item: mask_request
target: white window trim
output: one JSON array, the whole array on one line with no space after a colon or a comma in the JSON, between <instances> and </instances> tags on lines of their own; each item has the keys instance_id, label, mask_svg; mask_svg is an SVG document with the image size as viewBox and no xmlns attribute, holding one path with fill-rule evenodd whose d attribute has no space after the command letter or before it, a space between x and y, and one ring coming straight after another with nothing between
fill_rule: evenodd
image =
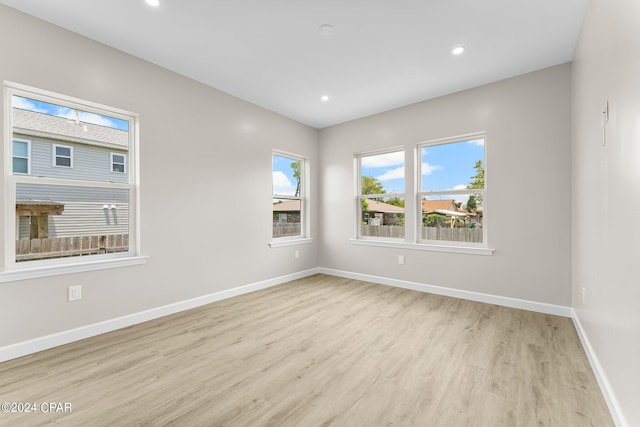
<instances>
[{"instance_id":1,"label":"white window trim","mask_svg":"<svg viewBox=\"0 0 640 427\"><path fill-rule=\"evenodd\" d=\"M123 153L119 153L111 152L110 155L110 171L111 173L120 174L126 174L127 172L127 155ZM114 160L114 156L123 156L124 162L122 163L124 167L124 171L123 172L115 171L113 169L114 164L122 164L120 163L115 163Z\"/></svg>"},{"instance_id":2,"label":"white window trim","mask_svg":"<svg viewBox=\"0 0 640 427\"><path fill-rule=\"evenodd\" d=\"M66 145L60 144L52 144L52 166L55 167L68 169L72 169L73 167L73 163L74 158L73 151L73 146ZM70 162L70 166L58 165L57 162L57 158L68 158L65 156L61 156L57 155L56 150L57 147L64 148L68 148L70 151L70 157L69 155Z\"/></svg>"},{"instance_id":3,"label":"white window trim","mask_svg":"<svg viewBox=\"0 0 640 427\"><path fill-rule=\"evenodd\" d=\"M493 250L488 248L487 230L488 230L486 218L484 216L486 212L487 176L487 154L486 150L487 138L487 132L476 132L473 133L427 141L417 145L415 154L416 158L416 195L416 240L417 244L424 245L431 247L443 247L488 250L493 254ZM483 161L485 170L485 189L437 190L423 191L421 187L422 185L422 171L421 150L423 147L436 146L470 141L476 139L484 139L484 157ZM431 195L446 195L467 194L471 192L483 194L483 222L482 226L483 234L483 243L478 243L428 240L421 238L422 204L422 198Z\"/></svg>"},{"instance_id":4,"label":"white window trim","mask_svg":"<svg viewBox=\"0 0 640 427\"><path fill-rule=\"evenodd\" d=\"M13 175L12 170L12 144L4 143L5 169L5 225L4 271L0 271L0 282L96 270L143 264L147 261L148 257L140 256L140 224L139 159L137 155L139 151L139 115L128 111L95 103L16 83L5 81L3 93L4 99L4 141L13 141L12 95L23 96L57 104L63 103L68 106L74 106L85 111L102 114L129 122L129 146L127 159L129 182L125 184L50 178L43 178L24 175ZM16 263L15 259L16 217L15 213L16 187L17 182L38 183L43 182L48 184L95 187L105 186L129 189L129 251L113 254L101 254L88 257L67 257ZM55 164L55 151L53 153Z\"/></svg>"},{"instance_id":5,"label":"white window trim","mask_svg":"<svg viewBox=\"0 0 640 427\"><path fill-rule=\"evenodd\" d=\"M301 161L301 196L297 197L296 196L276 194L273 190L273 178L272 181L272 199L299 200L301 209L300 217L301 221L301 234L296 236L273 237L271 234L271 240L268 244L269 248L273 248L312 243L313 239L310 236L310 210L309 193L310 187L309 183L310 177L308 158L300 155L280 150L274 149L271 154L271 159L275 156L283 157ZM273 172L273 163L270 171ZM271 217L271 228L273 226Z\"/></svg>"},{"instance_id":6,"label":"white window trim","mask_svg":"<svg viewBox=\"0 0 640 427\"><path fill-rule=\"evenodd\" d=\"M17 173L17 175L31 175L31 140L20 138L12 138L11 149L11 173L13 173L13 159L17 156L14 156L13 149L13 142L19 142L27 144L27 169L28 169L27 173ZM21 156L17 158L22 158Z\"/></svg>"},{"instance_id":7,"label":"white window trim","mask_svg":"<svg viewBox=\"0 0 640 427\"><path fill-rule=\"evenodd\" d=\"M492 255L496 250L487 247L454 245L442 244L432 244L403 242L395 242L378 240L350 239L351 244L365 246L371 246L392 248L427 251L458 253L477 255Z\"/></svg>"},{"instance_id":8,"label":"white window trim","mask_svg":"<svg viewBox=\"0 0 640 427\"><path fill-rule=\"evenodd\" d=\"M402 146L394 147L378 150L356 153L354 158L356 173L356 209L355 234L355 240L396 243L406 241L407 237L407 225L405 220L405 238L390 238L370 236L361 236L360 232L361 228L362 214L362 210L361 199L369 199L385 197L402 197L405 201L405 219L406 217L406 181L405 184L405 193L391 193L362 195L362 157L367 157L396 152L404 152L404 165L406 169L406 149Z\"/></svg>"}]
</instances>

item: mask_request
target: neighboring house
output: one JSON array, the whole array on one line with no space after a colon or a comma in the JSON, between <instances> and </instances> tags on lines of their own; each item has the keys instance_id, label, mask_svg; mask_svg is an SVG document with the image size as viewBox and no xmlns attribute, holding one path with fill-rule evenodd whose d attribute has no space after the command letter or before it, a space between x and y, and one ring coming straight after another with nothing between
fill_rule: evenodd
<instances>
[{"instance_id":1,"label":"neighboring house","mask_svg":"<svg viewBox=\"0 0 640 427\"><path fill-rule=\"evenodd\" d=\"M273 203L273 223L278 223L282 224L287 223L301 223L300 215L301 209L299 200L292 200L283 202Z\"/></svg>"},{"instance_id":2,"label":"neighboring house","mask_svg":"<svg viewBox=\"0 0 640 427\"><path fill-rule=\"evenodd\" d=\"M404 208L370 199L366 199L365 202L366 208L363 208L362 213L362 222L370 225L400 225L404 224Z\"/></svg>"},{"instance_id":3,"label":"neighboring house","mask_svg":"<svg viewBox=\"0 0 640 427\"><path fill-rule=\"evenodd\" d=\"M436 214L448 217L450 222L451 219L465 223L477 222L482 224L482 217L483 207L479 204L474 212L469 212L457 206L454 199L447 199L443 200L422 200L422 206L423 218L427 218L429 215ZM454 224L451 221L450 224Z\"/></svg>"},{"instance_id":4,"label":"neighboring house","mask_svg":"<svg viewBox=\"0 0 640 427\"><path fill-rule=\"evenodd\" d=\"M13 107L13 174L53 178L103 182L128 183L128 131L97 125ZM129 195L127 189L74 186L71 180L68 185L16 183L16 239L117 235L128 234L129 208Z\"/></svg>"}]
</instances>

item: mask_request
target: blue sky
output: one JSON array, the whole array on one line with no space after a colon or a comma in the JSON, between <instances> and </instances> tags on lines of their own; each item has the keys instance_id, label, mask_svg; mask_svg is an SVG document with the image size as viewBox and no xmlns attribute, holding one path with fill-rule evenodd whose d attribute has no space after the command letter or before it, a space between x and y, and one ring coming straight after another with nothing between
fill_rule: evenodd
<instances>
[{"instance_id":1,"label":"blue sky","mask_svg":"<svg viewBox=\"0 0 640 427\"><path fill-rule=\"evenodd\" d=\"M24 97L14 96L12 100L13 107L47 114L74 120L76 119L76 110L81 122L90 123L122 130L128 131L129 125L128 121L123 120L103 115L96 114L81 110L77 110Z\"/></svg>"},{"instance_id":2,"label":"blue sky","mask_svg":"<svg viewBox=\"0 0 640 427\"><path fill-rule=\"evenodd\" d=\"M465 189L477 171L473 167L479 159L484 162L484 140L479 139L459 142L422 147L420 153L422 164L422 176L421 181L422 191L440 191ZM404 151L393 152L362 157L362 175L376 177L383 185L386 193L405 193L405 182ZM293 170L290 165L296 159L273 155L273 183L274 193L284 195L294 195L296 188L296 180L293 176ZM454 198L459 201L466 202L468 195L459 195L453 196L445 195L441 197L431 196L429 198Z\"/></svg>"},{"instance_id":3,"label":"blue sky","mask_svg":"<svg viewBox=\"0 0 640 427\"><path fill-rule=\"evenodd\" d=\"M420 149L420 154L422 165L422 175L421 179L422 191L441 190L457 190L464 189L471 181L470 177L477 173L473 167L478 160L484 161L484 140L478 139L461 142L424 147ZM404 192L405 184L404 151L362 157L362 175L374 177L381 181L387 193L398 192ZM453 198L466 201L466 197L457 196Z\"/></svg>"},{"instance_id":4,"label":"blue sky","mask_svg":"<svg viewBox=\"0 0 640 427\"><path fill-rule=\"evenodd\" d=\"M297 160L276 155L275 155L273 157L273 190L274 194L287 195L295 195L297 185L297 181L293 176L293 169L290 164Z\"/></svg>"}]
</instances>

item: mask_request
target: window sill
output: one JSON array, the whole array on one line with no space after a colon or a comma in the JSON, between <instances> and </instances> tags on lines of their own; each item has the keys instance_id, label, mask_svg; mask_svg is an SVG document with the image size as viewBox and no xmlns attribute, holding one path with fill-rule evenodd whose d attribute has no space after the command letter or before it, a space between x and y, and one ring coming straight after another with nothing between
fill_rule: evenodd
<instances>
[{"instance_id":1,"label":"window sill","mask_svg":"<svg viewBox=\"0 0 640 427\"><path fill-rule=\"evenodd\" d=\"M434 251L439 252L459 253L479 255L493 255L494 249L484 247L468 246L458 246L434 244L412 243L374 240L354 239L350 239L351 243L356 245L371 246L395 248L414 250Z\"/></svg>"},{"instance_id":2,"label":"window sill","mask_svg":"<svg viewBox=\"0 0 640 427\"><path fill-rule=\"evenodd\" d=\"M54 265L15 269L0 273L0 283L60 275L107 269L145 264L150 257L144 256L135 256L133 257L124 257L111 259L93 260L79 263Z\"/></svg>"},{"instance_id":3,"label":"window sill","mask_svg":"<svg viewBox=\"0 0 640 427\"><path fill-rule=\"evenodd\" d=\"M302 238L298 239L295 239L279 241L273 241L268 244L269 247L272 248L284 247L305 244L309 244L313 242L313 238Z\"/></svg>"}]
</instances>

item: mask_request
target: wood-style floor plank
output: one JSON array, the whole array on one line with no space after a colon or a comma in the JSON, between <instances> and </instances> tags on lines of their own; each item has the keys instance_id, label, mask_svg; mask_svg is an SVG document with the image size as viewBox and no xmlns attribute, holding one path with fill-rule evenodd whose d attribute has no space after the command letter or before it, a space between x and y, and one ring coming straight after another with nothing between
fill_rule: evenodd
<instances>
[{"instance_id":1,"label":"wood-style floor plank","mask_svg":"<svg viewBox=\"0 0 640 427\"><path fill-rule=\"evenodd\" d=\"M2 402L70 402L71 413L0 413L1 426L302 426L405 426L490 427L511 426L606 427L614 425L570 319L323 275L318 275L237 297L0 364L0 394Z\"/></svg>"}]
</instances>

